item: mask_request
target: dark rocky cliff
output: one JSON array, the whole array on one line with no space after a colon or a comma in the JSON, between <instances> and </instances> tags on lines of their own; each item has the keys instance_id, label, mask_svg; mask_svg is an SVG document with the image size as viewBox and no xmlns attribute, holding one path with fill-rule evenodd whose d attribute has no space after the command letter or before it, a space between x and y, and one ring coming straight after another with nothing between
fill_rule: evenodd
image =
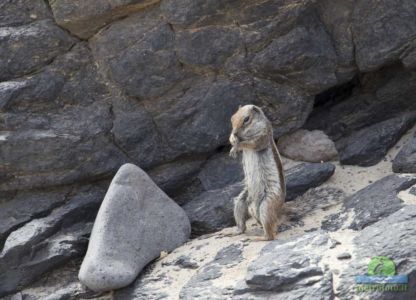
<instances>
[{"instance_id":1,"label":"dark rocky cliff","mask_svg":"<svg viewBox=\"0 0 416 300\"><path fill-rule=\"evenodd\" d=\"M416 3L412 0L393 1L387 0L273 0L121 0L77 1L61 0L7 0L0 2L0 250L9 235L31 221L49 216L48 230L34 240L22 244L19 254L0 257L0 296L17 291L47 272L83 255L90 226L109 181L123 163L131 162L146 170L159 186L181 205L188 203L208 190L200 176L227 151L231 114L242 104L253 103L262 107L273 124L276 138L300 128L323 130L336 143L341 163L365 166L376 164L415 121L416 69ZM57 208L70 211L54 217ZM229 180L230 173L218 172L224 179ZM58 246L62 240L66 241L66 250ZM82 198L77 207L67 207ZM21 276L33 269L33 276ZM410 167L396 167L412 171Z\"/></svg>"}]
</instances>

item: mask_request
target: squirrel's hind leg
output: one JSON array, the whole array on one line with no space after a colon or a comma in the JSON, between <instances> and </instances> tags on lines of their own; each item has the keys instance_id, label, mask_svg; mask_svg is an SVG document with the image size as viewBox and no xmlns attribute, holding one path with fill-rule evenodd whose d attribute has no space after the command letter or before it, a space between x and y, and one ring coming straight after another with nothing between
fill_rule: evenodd
<instances>
[{"instance_id":1,"label":"squirrel's hind leg","mask_svg":"<svg viewBox=\"0 0 416 300\"><path fill-rule=\"evenodd\" d=\"M275 195L270 195L265 198L260 204L259 211L259 217L263 228L264 234L263 240L274 240L276 236L277 228L280 222L280 216L282 207L282 203L280 200L280 198Z\"/></svg>"},{"instance_id":2,"label":"squirrel's hind leg","mask_svg":"<svg viewBox=\"0 0 416 300\"><path fill-rule=\"evenodd\" d=\"M248 213L247 194L247 189L245 189L235 198L234 199L234 216L237 227L237 234L245 233L246 229L246 222L248 218Z\"/></svg>"}]
</instances>

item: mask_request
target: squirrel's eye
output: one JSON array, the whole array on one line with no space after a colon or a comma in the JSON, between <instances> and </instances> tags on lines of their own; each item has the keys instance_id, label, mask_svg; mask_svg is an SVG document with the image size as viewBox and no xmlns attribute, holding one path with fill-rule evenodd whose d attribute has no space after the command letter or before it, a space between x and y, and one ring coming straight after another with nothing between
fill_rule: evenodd
<instances>
[{"instance_id":1,"label":"squirrel's eye","mask_svg":"<svg viewBox=\"0 0 416 300\"><path fill-rule=\"evenodd\" d=\"M250 117L248 116L244 118L243 122L244 124L248 123L248 122L250 119Z\"/></svg>"}]
</instances>

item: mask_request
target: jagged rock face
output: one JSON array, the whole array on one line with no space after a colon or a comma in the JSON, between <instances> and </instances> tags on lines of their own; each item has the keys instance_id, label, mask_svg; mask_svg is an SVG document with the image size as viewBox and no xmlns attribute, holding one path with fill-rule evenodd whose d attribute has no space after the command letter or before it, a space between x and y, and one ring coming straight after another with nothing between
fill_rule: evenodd
<instances>
[{"instance_id":1,"label":"jagged rock face","mask_svg":"<svg viewBox=\"0 0 416 300\"><path fill-rule=\"evenodd\" d=\"M72 187L62 191L33 193L29 196L20 193L16 195L16 201L10 201L6 204L16 205L3 212L8 215L1 220L13 220L13 214L16 218L14 223L6 222L15 229L5 240L0 256L0 297L16 291L38 279L46 272L54 270L66 264L73 259L80 257L85 253L95 214L102 200L105 190L102 186ZM28 204L22 201L30 201Z\"/></svg>"},{"instance_id":2,"label":"jagged rock face","mask_svg":"<svg viewBox=\"0 0 416 300\"><path fill-rule=\"evenodd\" d=\"M130 162L146 170L154 181L178 203L192 208L188 215L206 217L211 230L231 225L229 200L235 191L226 194L242 176L238 164L226 157L231 114L242 104L253 103L262 107L273 125L275 138L301 128L322 130L336 143L342 162L365 165L377 163L402 133L414 124L414 118L403 120L404 113L415 110L416 48L414 36L416 3L410 0L403 1L303 0L260 1L182 0L119 0L81 1L7 0L0 3L0 243L1 251L23 251L21 262L16 255L6 263L0 259L1 275L11 266L16 271L8 278L1 281L0 295L17 291L44 273L85 254L85 240L107 184L121 165ZM325 163L314 171L302 169L303 176L288 174L289 200L301 195L311 187L320 184L334 173L333 166ZM413 172L412 147L410 143L397 158L393 169L398 172ZM70 217L71 204L85 208L85 221ZM75 200L94 187L100 190L84 197L93 204L84 206ZM197 211L214 198L219 202L218 210ZM36 266L33 276L21 277L32 264ZM392 206L388 215L402 206L394 199ZM377 139L366 138L380 131L387 135ZM372 222L385 216L377 209ZM26 232L22 241L16 237L19 232ZM364 141L367 146L363 155L360 147ZM30 255L30 246L39 249ZM28 234L35 229L40 229L35 235ZM64 288L60 293L70 295Z\"/></svg>"},{"instance_id":3,"label":"jagged rock face","mask_svg":"<svg viewBox=\"0 0 416 300\"><path fill-rule=\"evenodd\" d=\"M345 86L346 92L337 95L336 91L328 91L321 96L330 100L315 109L304 126L309 129L321 129L334 140L342 163L355 165L370 166L378 163L391 147L401 136L405 132L416 123L414 118L416 109L414 100L416 73L397 65L393 65L376 72L368 73L361 76L359 80L355 79Z\"/></svg>"},{"instance_id":4,"label":"jagged rock face","mask_svg":"<svg viewBox=\"0 0 416 300\"><path fill-rule=\"evenodd\" d=\"M110 176L122 163L133 162L148 170L181 159L184 165L193 162L187 160L197 155L204 159L218 148L228 144L227 138L230 128L229 117L240 104L253 103L263 106L274 126L276 137L302 126L312 109L314 95L350 80L357 72L357 63L361 71L371 71L400 59L407 62L411 59L410 31L408 17L415 8L411 1L391 8L389 2L369 2L358 9L349 1L262 1L203 2L187 1L109 1L90 4L79 1L52 1L49 8L44 1L22 1L4 4L2 35L4 41L0 89L2 159L6 162L0 169L1 190L27 189L89 181ZM380 39L377 28L377 12L385 11L392 15L390 30L396 30L391 40ZM404 80L393 80L384 92L377 90L376 97L388 102L392 97L391 90L406 94L409 88L398 88ZM390 77L404 73L413 76L411 71L389 70ZM367 11L374 22L363 23L362 14ZM378 44L381 51L367 51ZM89 38L88 45L76 38ZM358 63L354 56L354 48L358 54ZM366 53L384 55L370 57ZM19 147L24 140L26 147ZM405 67L411 69L409 62ZM59 25L70 31L62 30Z\"/></svg>"}]
</instances>

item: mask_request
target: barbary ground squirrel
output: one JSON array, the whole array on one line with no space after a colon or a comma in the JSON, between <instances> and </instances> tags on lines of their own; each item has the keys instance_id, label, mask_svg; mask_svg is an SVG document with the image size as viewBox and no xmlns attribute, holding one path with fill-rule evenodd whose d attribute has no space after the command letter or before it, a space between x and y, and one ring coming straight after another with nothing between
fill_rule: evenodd
<instances>
[{"instance_id":1,"label":"barbary ground squirrel","mask_svg":"<svg viewBox=\"0 0 416 300\"><path fill-rule=\"evenodd\" d=\"M286 192L285 181L281 159L273 138L272 125L260 108L254 105L246 105L239 108L237 112L231 117L232 131L230 138L231 147L230 155L235 158L237 156L237 152L242 151L242 160L245 177L244 182L244 189L234 200L234 216L239 234L245 232L246 228L246 221L250 215L263 227L265 240L273 240L278 226L281 221Z\"/></svg>"}]
</instances>

